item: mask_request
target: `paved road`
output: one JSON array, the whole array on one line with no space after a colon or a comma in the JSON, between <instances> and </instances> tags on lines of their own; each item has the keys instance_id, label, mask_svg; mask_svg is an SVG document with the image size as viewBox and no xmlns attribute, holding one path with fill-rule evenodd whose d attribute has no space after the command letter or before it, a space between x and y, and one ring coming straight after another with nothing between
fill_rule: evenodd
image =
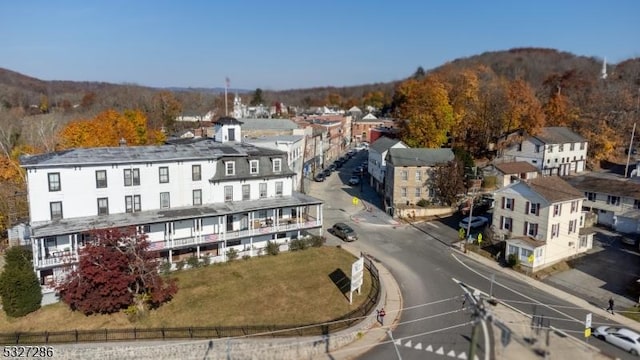
<instances>
[{"instance_id":1,"label":"paved road","mask_svg":"<svg viewBox=\"0 0 640 360\"><path fill-rule=\"evenodd\" d=\"M488 293L492 290L495 296L528 313L540 315L553 326L581 339L584 327L583 322L587 311L558 298L542 292L528 284L506 276L471 260L454 254L448 244L457 237L456 225L458 220L449 218L415 227L395 224L380 211L366 205L380 201L368 185L352 187L345 184L354 166L364 161L365 154L361 153L322 183L313 183L310 194L325 200L324 217L325 228L339 221L350 223L360 236L357 247L381 260L398 281L402 289L404 308L400 323L393 333L394 339L401 339L398 349L404 359L417 359L468 358L471 329L469 312L462 309L462 290L451 278L455 278ZM392 359L397 357L394 345L390 343L374 347L362 359ZM589 339L592 344L619 358L627 358L628 354L608 344L595 339ZM607 319L594 316L593 326L608 323ZM329 245L341 244L340 240L327 233ZM479 339L478 355L484 355L484 336ZM353 206L353 196L366 200ZM528 327L530 324L510 324L510 326ZM492 275L496 278L492 286L490 280ZM429 346L434 352L424 351ZM499 308L495 314L499 318Z\"/></svg>"}]
</instances>

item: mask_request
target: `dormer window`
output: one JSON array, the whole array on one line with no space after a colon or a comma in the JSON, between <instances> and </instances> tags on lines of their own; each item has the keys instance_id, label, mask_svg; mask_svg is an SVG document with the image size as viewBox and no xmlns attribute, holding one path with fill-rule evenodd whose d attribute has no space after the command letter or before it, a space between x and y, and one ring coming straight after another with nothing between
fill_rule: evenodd
<instances>
[{"instance_id":1,"label":"dormer window","mask_svg":"<svg viewBox=\"0 0 640 360\"><path fill-rule=\"evenodd\" d=\"M273 162L273 172L280 172L282 171L281 164L281 159L274 159Z\"/></svg>"},{"instance_id":2,"label":"dormer window","mask_svg":"<svg viewBox=\"0 0 640 360\"><path fill-rule=\"evenodd\" d=\"M225 162L225 175L228 176L235 175L235 162L233 161L227 161L229 162Z\"/></svg>"},{"instance_id":3,"label":"dormer window","mask_svg":"<svg viewBox=\"0 0 640 360\"><path fill-rule=\"evenodd\" d=\"M259 172L259 160L250 160L250 174L258 174Z\"/></svg>"}]
</instances>

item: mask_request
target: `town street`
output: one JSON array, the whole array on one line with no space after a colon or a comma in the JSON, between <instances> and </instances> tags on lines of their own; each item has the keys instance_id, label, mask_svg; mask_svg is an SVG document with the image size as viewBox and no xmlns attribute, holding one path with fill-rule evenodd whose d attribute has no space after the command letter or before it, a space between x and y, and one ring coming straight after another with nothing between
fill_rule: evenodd
<instances>
[{"instance_id":1,"label":"town street","mask_svg":"<svg viewBox=\"0 0 640 360\"><path fill-rule=\"evenodd\" d=\"M435 221L414 226L396 223L375 207L380 200L369 186L348 186L347 181L353 168L364 161L366 152L361 152L323 182L311 184L309 194L324 199L324 230L328 229L336 222L344 222L355 228L360 240L352 244L361 251L371 254L389 269L400 285L403 298L403 312L398 327L391 333L399 345L388 343L373 347L362 359L397 359L396 351L400 352L403 359L419 359L468 358L472 327L470 310L463 310L463 289L454 282L454 278L486 293L493 292L494 296L527 313L539 315L551 326L584 341L584 320L588 311L556 297L540 291L529 284L495 271L452 250L449 243L458 236L454 220ZM602 341L589 338L590 343L619 358L627 358L629 354ZM485 331L480 331L477 356L481 359L485 356ZM328 245L339 245L341 240L325 231ZM594 314L593 321L594 328L609 321ZM519 332L529 328L530 324L506 324L511 327L519 327ZM487 341L499 341L501 334L488 334ZM494 309L495 318L500 318L500 305ZM354 206L354 197L358 197L358 203ZM428 347L433 351L425 351Z\"/></svg>"}]
</instances>

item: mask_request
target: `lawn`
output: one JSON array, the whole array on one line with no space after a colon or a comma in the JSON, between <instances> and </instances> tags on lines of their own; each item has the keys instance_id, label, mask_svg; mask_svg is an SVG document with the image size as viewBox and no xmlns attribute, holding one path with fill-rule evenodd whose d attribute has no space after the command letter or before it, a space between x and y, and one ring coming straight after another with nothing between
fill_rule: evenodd
<instances>
[{"instance_id":1,"label":"lawn","mask_svg":"<svg viewBox=\"0 0 640 360\"><path fill-rule=\"evenodd\" d=\"M361 295L354 293L353 306L348 304L348 292L343 294L329 275L342 272L350 277L354 256L341 249L333 247L319 247L301 251L282 253L276 256L263 256L246 260L240 259L229 263L212 265L197 269L175 272L170 275L178 279L179 290L172 301L149 313L147 317L134 323L130 322L124 314L86 316L80 313L70 311L66 305L61 303L47 306L22 318L8 318L3 311L0 320L0 332L29 331L57 331L77 329L132 328L206 326L280 324L298 324L323 322L343 315L356 308L365 301L371 287L371 276L366 270Z\"/></svg>"}]
</instances>

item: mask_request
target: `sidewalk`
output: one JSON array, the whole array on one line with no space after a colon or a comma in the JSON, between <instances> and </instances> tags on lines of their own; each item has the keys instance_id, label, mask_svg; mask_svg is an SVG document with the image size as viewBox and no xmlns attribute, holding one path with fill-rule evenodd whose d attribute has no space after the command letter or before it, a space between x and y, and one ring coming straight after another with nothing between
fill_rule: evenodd
<instances>
[{"instance_id":1,"label":"sidewalk","mask_svg":"<svg viewBox=\"0 0 640 360\"><path fill-rule=\"evenodd\" d=\"M380 263L374 261L375 265L378 270L381 284L381 296L379 306L384 308L386 313L385 322L385 326L381 326L376 320L376 313L374 312L368 316L368 320L362 321L373 325L365 329L356 327L346 331L357 331L359 335L356 340L345 346L325 354L319 355L313 358L315 360L327 359L336 360L343 360L356 359L379 344L384 341L390 341L386 332L394 329L399 321L403 304L400 288L398 284L387 268ZM356 256L360 256L360 251L350 244L346 244L341 246Z\"/></svg>"}]
</instances>

